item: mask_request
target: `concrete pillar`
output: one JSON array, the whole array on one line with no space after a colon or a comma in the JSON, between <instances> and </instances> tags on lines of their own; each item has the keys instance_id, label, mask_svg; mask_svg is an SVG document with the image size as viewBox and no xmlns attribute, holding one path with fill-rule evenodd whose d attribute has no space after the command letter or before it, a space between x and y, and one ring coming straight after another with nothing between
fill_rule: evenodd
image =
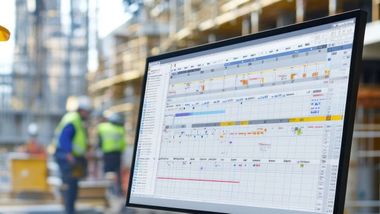
<instances>
[{"instance_id":1,"label":"concrete pillar","mask_svg":"<svg viewBox=\"0 0 380 214\"><path fill-rule=\"evenodd\" d=\"M297 23L305 21L304 20L305 3L304 0L296 0L296 21Z\"/></svg>"},{"instance_id":2,"label":"concrete pillar","mask_svg":"<svg viewBox=\"0 0 380 214\"><path fill-rule=\"evenodd\" d=\"M329 0L329 15L333 15L337 13L337 0Z\"/></svg>"},{"instance_id":3,"label":"concrete pillar","mask_svg":"<svg viewBox=\"0 0 380 214\"><path fill-rule=\"evenodd\" d=\"M372 21L379 20L380 18L379 10L380 4L380 0L372 0Z\"/></svg>"},{"instance_id":4,"label":"concrete pillar","mask_svg":"<svg viewBox=\"0 0 380 214\"><path fill-rule=\"evenodd\" d=\"M215 34L212 33L208 35L208 42L215 42L216 41L216 37Z\"/></svg>"},{"instance_id":5,"label":"concrete pillar","mask_svg":"<svg viewBox=\"0 0 380 214\"><path fill-rule=\"evenodd\" d=\"M251 29L250 28L250 18L246 16L247 17L243 17L242 24L242 35L246 35L249 34Z\"/></svg>"},{"instance_id":6,"label":"concrete pillar","mask_svg":"<svg viewBox=\"0 0 380 214\"><path fill-rule=\"evenodd\" d=\"M255 11L251 13L250 16L251 29L251 33L255 33L259 31L259 11Z\"/></svg>"},{"instance_id":7,"label":"concrete pillar","mask_svg":"<svg viewBox=\"0 0 380 214\"><path fill-rule=\"evenodd\" d=\"M170 32L170 36L172 37L176 34L177 30L177 0L170 0L169 4L170 12L170 24L169 28Z\"/></svg>"},{"instance_id":8,"label":"concrete pillar","mask_svg":"<svg viewBox=\"0 0 380 214\"><path fill-rule=\"evenodd\" d=\"M212 3L212 5L214 5L211 10L212 14L212 17L215 18L218 16L219 10L218 12L218 8L217 4L218 6L218 1L217 0L213 0Z\"/></svg>"},{"instance_id":9,"label":"concrete pillar","mask_svg":"<svg viewBox=\"0 0 380 214\"><path fill-rule=\"evenodd\" d=\"M192 18L192 0L185 0L184 3L184 25L186 26L187 24L192 22L193 21Z\"/></svg>"}]
</instances>

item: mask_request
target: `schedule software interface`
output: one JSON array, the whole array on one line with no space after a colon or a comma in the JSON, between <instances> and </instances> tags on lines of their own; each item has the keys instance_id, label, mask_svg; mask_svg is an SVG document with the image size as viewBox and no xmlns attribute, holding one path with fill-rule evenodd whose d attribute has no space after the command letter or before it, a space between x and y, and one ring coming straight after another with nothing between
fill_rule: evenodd
<instances>
[{"instance_id":1,"label":"schedule software interface","mask_svg":"<svg viewBox=\"0 0 380 214\"><path fill-rule=\"evenodd\" d=\"M167 206L186 209L199 209L220 212L228 212L251 213L255 211L262 213L332 213L333 211L342 138L344 116L347 96L353 38L355 27L355 19L346 20L219 48L155 61L148 64L147 76L130 198L132 203L156 206Z\"/></svg>"}]
</instances>

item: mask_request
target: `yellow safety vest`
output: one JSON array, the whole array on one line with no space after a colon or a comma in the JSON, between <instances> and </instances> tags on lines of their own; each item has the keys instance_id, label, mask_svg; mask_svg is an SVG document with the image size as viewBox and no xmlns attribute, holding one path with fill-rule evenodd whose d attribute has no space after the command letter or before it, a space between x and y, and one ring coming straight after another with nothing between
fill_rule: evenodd
<instances>
[{"instance_id":1,"label":"yellow safety vest","mask_svg":"<svg viewBox=\"0 0 380 214\"><path fill-rule=\"evenodd\" d=\"M59 136L61 135L63 128L67 126L69 124L73 124L73 125L75 129L75 134L73 140L72 139L73 147L72 152L74 156L79 157L84 156L86 152L87 148L87 136L84 128L82 122L82 120L78 112L67 112L63 117L60 122L55 131L56 141L57 147L59 147Z\"/></svg>"},{"instance_id":2,"label":"yellow safety vest","mask_svg":"<svg viewBox=\"0 0 380 214\"><path fill-rule=\"evenodd\" d=\"M126 145L125 140L125 131L123 126L113 124L109 122L105 122L98 125L98 133L102 141L102 143L101 148L104 153L115 152L122 152L125 148Z\"/></svg>"}]
</instances>

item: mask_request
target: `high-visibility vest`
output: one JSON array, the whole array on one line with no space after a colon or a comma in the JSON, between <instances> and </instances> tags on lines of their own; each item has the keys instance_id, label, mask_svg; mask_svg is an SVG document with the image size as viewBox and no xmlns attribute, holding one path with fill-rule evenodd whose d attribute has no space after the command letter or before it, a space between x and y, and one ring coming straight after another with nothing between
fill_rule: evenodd
<instances>
[{"instance_id":1,"label":"high-visibility vest","mask_svg":"<svg viewBox=\"0 0 380 214\"><path fill-rule=\"evenodd\" d=\"M55 131L56 141L57 147L58 149L60 145L59 142L59 137L62 133L62 131L68 124L72 124L73 125L75 130L75 134L72 141L72 154L77 157L80 157L85 155L87 148L87 136L84 128L82 122L82 120L78 112L67 112L63 117L57 127Z\"/></svg>"},{"instance_id":2,"label":"high-visibility vest","mask_svg":"<svg viewBox=\"0 0 380 214\"><path fill-rule=\"evenodd\" d=\"M125 140L125 131L123 126L117 125L109 122L105 122L98 125L98 133L101 139L102 143L101 148L104 153L115 152L122 152L125 148L126 145Z\"/></svg>"}]
</instances>

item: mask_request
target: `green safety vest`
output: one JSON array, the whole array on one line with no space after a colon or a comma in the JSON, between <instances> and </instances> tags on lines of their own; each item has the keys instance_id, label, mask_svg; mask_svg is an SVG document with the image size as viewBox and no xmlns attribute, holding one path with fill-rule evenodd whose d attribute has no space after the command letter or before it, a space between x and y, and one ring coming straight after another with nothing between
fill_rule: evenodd
<instances>
[{"instance_id":1,"label":"green safety vest","mask_svg":"<svg viewBox=\"0 0 380 214\"><path fill-rule=\"evenodd\" d=\"M125 131L123 126L113 124L109 122L105 122L98 125L98 133L101 139L102 143L101 148L104 153L115 152L122 152L125 148L126 145L125 140Z\"/></svg>"},{"instance_id":2,"label":"green safety vest","mask_svg":"<svg viewBox=\"0 0 380 214\"><path fill-rule=\"evenodd\" d=\"M57 146L59 147L58 139L63 129L63 128L69 124L73 124L75 130L75 134L73 139L72 142L73 143L72 148L72 152L74 156L79 157L84 156L85 153L87 149L87 136L85 132L85 130L82 123L82 120L78 112L67 112L63 117L57 127L55 131L56 141Z\"/></svg>"}]
</instances>

